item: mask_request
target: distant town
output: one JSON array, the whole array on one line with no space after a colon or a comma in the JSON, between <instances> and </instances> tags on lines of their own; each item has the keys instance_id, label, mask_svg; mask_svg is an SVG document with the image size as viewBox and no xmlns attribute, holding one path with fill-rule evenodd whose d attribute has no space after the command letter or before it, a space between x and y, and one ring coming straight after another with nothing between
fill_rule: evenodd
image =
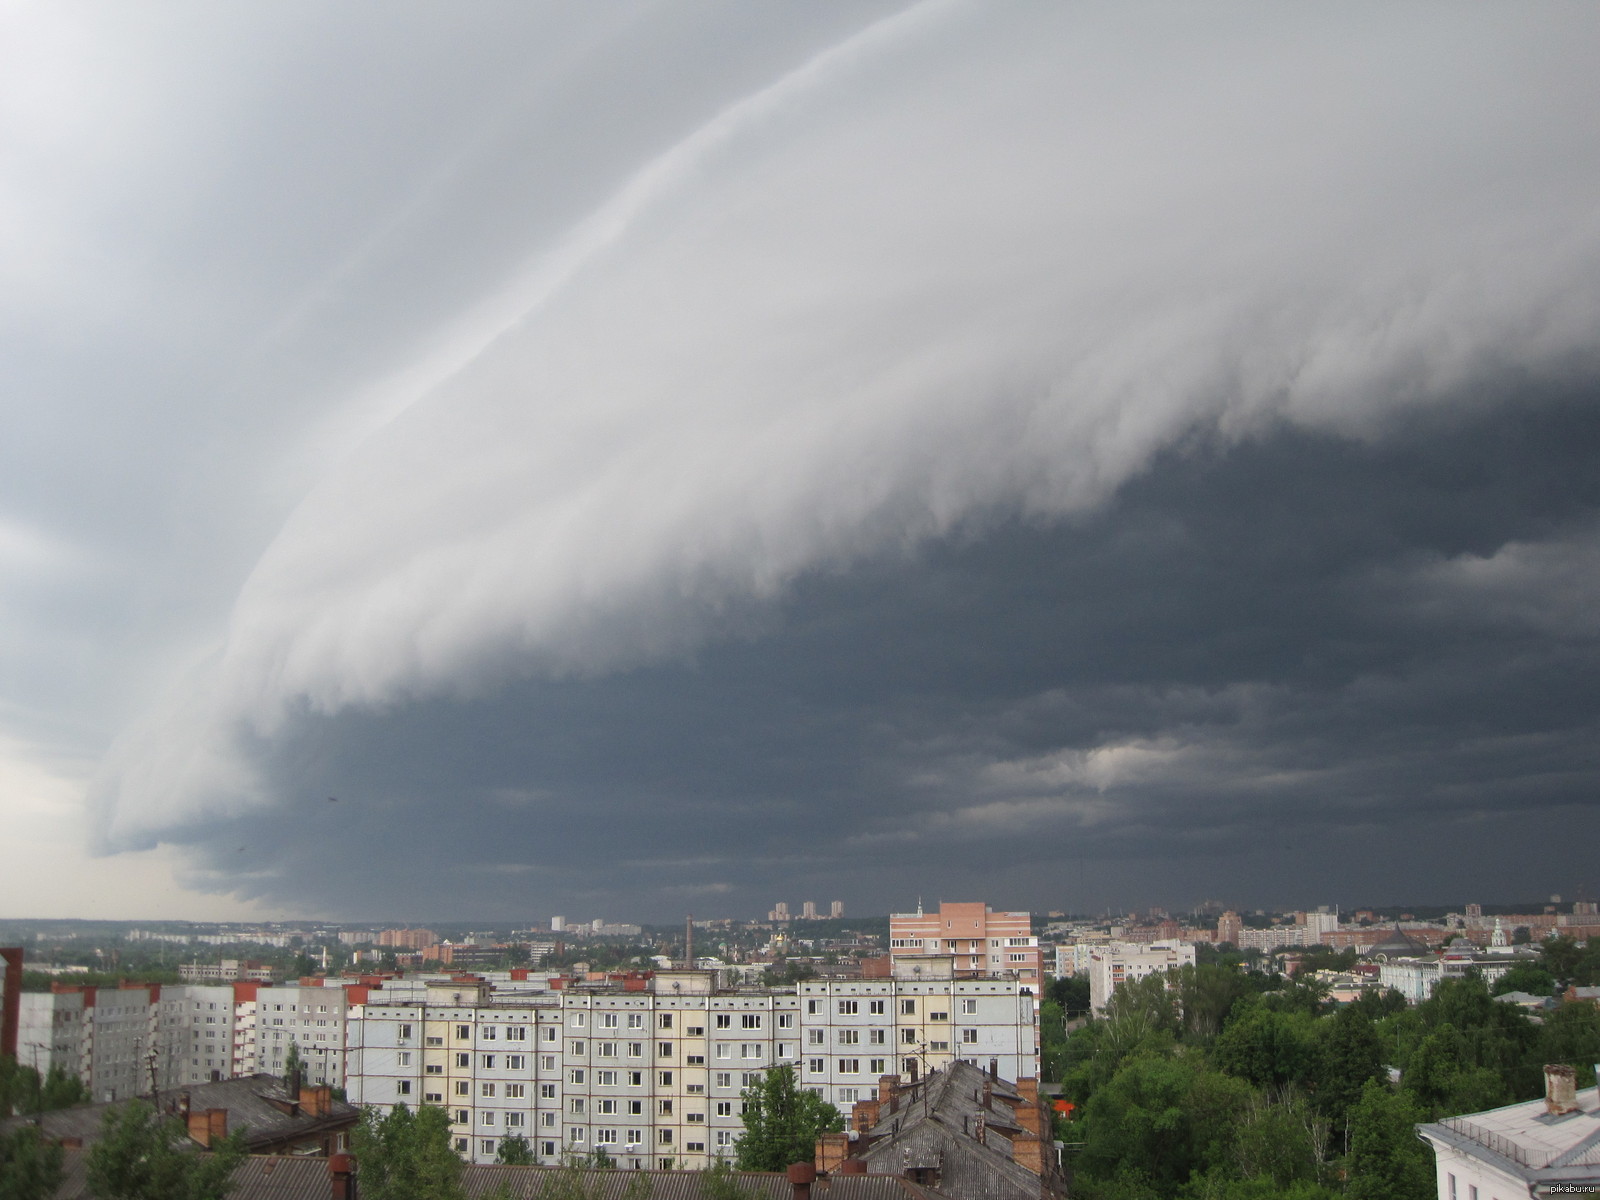
<instances>
[{"instance_id":1,"label":"distant town","mask_svg":"<svg viewBox=\"0 0 1600 1200\"><path fill-rule=\"evenodd\" d=\"M255 1153L337 1156L360 1121L423 1105L444 1111L450 1148L470 1168L519 1161L556 1168L578 1156L639 1170L708 1170L739 1147L752 1088L778 1067L843 1118L856 1139L819 1132L815 1165L825 1172L903 1138L877 1129L917 1089L947 1092L966 1070L979 1080L961 1135L990 1155L1013 1196L1066 1195L1075 1172L1095 1172L1095 1097L1121 1075L1088 1082L1108 1031L1140 1011L1137 1028L1156 1053L1200 1019L1205 979L1228 997L1210 1016L1218 1047L1245 1024L1240 1012L1303 1013L1303 1038L1345 1009L1383 1023L1430 1011L1450 989L1476 988L1533 1029L1566 1003L1594 1012L1597 979L1560 988L1549 968L1561 950L1600 938L1595 902L1549 903L1451 910L1237 911L1213 904L1180 916L1161 910L1101 916L998 911L983 902L946 902L879 917L847 917L842 903L776 903L763 920L711 919L658 927L557 915L521 928L293 923L0 921L6 1009L0 1053L38 1082L33 1123L69 1148L93 1141L101 1112L143 1096L183 1119L202 1147L247 1120ZM1473 1166L1474 1129L1438 1105L1401 1114L1446 1119L1421 1131L1463 1179ZM967 1195L944 1149L907 1178L942 1182L949 1196ZM1405 1080L1376 1033L1365 1079ZM1511 1075L1479 1094L1514 1099ZM52 1087L74 1103L50 1108L43 1099ZM1503 1129L1481 1143L1504 1157ZM279 1114L262 1127L260 1098Z\"/></svg>"}]
</instances>

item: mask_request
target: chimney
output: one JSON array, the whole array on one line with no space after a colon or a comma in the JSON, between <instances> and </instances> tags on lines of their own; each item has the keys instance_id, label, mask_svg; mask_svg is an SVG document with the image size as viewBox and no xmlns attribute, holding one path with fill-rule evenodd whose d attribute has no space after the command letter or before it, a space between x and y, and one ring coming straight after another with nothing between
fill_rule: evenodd
<instances>
[{"instance_id":1,"label":"chimney","mask_svg":"<svg viewBox=\"0 0 1600 1200\"><path fill-rule=\"evenodd\" d=\"M1572 1066L1563 1063L1547 1064L1544 1068L1546 1091L1545 1098L1546 1110L1549 1115L1562 1115L1578 1111L1576 1099L1576 1071Z\"/></svg>"},{"instance_id":2,"label":"chimney","mask_svg":"<svg viewBox=\"0 0 1600 1200\"><path fill-rule=\"evenodd\" d=\"M792 1200L810 1200L811 1189L817 1173L814 1164L809 1162L793 1163L787 1169L787 1176L792 1188Z\"/></svg>"},{"instance_id":3,"label":"chimney","mask_svg":"<svg viewBox=\"0 0 1600 1200\"><path fill-rule=\"evenodd\" d=\"M301 1069L298 1065L290 1073L286 1085L287 1094L291 1103L298 1104L300 1099L301 1081Z\"/></svg>"},{"instance_id":4,"label":"chimney","mask_svg":"<svg viewBox=\"0 0 1600 1200\"><path fill-rule=\"evenodd\" d=\"M304 1089L301 1096L302 1111L309 1117L327 1117L331 1111L331 1085L314 1085Z\"/></svg>"},{"instance_id":5,"label":"chimney","mask_svg":"<svg viewBox=\"0 0 1600 1200\"><path fill-rule=\"evenodd\" d=\"M837 1173L841 1175L866 1175L868 1171L868 1164L861 1158L849 1158L840 1164Z\"/></svg>"},{"instance_id":6,"label":"chimney","mask_svg":"<svg viewBox=\"0 0 1600 1200\"><path fill-rule=\"evenodd\" d=\"M206 1111L208 1126L209 1140L208 1145L226 1138L228 1133L228 1110L224 1108L213 1108Z\"/></svg>"},{"instance_id":7,"label":"chimney","mask_svg":"<svg viewBox=\"0 0 1600 1200\"><path fill-rule=\"evenodd\" d=\"M918 1062L915 1058L908 1061L910 1083L914 1085L918 1082L919 1072Z\"/></svg>"},{"instance_id":8,"label":"chimney","mask_svg":"<svg viewBox=\"0 0 1600 1200\"><path fill-rule=\"evenodd\" d=\"M998 1080L998 1059L992 1057L989 1061L988 1077L992 1080Z\"/></svg>"},{"instance_id":9,"label":"chimney","mask_svg":"<svg viewBox=\"0 0 1600 1200\"><path fill-rule=\"evenodd\" d=\"M693 971L695 964L695 958L693 948L693 917L689 914L686 918L686 932L684 969Z\"/></svg>"},{"instance_id":10,"label":"chimney","mask_svg":"<svg viewBox=\"0 0 1600 1200\"><path fill-rule=\"evenodd\" d=\"M992 1093L993 1085L991 1079L986 1075L983 1080L980 1104L983 1109L990 1109L992 1104Z\"/></svg>"},{"instance_id":11,"label":"chimney","mask_svg":"<svg viewBox=\"0 0 1600 1200\"><path fill-rule=\"evenodd\" d=\"M881 1105L886 1105L891 1113L897 1111L897 1106L895 1094L899 1086L900 1080L898 1075L884 1075L879 1078L878 1085L878 1100Z\"/></svg>"},{"instance_id":12,"label":"chimney","mask_svg":"<svg viewBox=\"0 0 1600 1200\"><path fill-rule=\"evenodd\" d=\"M974 1134L975 1140L981 1145L986 1143L986 1121L987 1113L980 1109L976 1115Z\"/></svg>"},{"instance_id":13,"label":"chimney","mask_svg":"<svg viewBox=\"0 0 1600 1200\"><path fill-rule=\"evenodd\" d=\"M354 1160L347 1154L342 1153L331 1156L328 1161L329 1175L331 1189L331 1200L355 1200Z\"/></svg>"}]
</instances>

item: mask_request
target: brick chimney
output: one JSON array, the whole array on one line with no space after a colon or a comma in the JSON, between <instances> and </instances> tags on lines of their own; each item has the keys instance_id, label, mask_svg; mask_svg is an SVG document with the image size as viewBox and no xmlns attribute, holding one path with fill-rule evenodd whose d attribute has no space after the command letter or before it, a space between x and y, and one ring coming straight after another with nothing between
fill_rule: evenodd
<instances>
[{"instance_id":1,"label":"brick chimney","mask_svg":"<svg viewBox=\"0 0 1600 1200\"><path fill-rule=\"evenodd\" d=\"M787 1169L787 1176L792 1188L792 1200L810 1200L812 1186L817 1174L815 1165L811 1163L793 1163Z\"/></svg>"},{"instance_id":2,"label":"brick chimney","mask_svg":"<svg viewBox=\"0 0 1600 1200\"><path fill-rule=\"evenodd\" d=\"M209 1148L214 1140L219 1140L227 1136L227 1109L189 1109L182 1114L185 1118L188 1136L200 1146Z\"/></svg>"},{"instance_id":3,"label":"brick chimney","mask_svg":"<svg viewBox=\"0 0 1600 1200\"><path fill-rule=\"evenodd\" d=\"M1578 1111L1576 1096L1576 1071L1572 1066L1562 1063L1548 1064L1544 1067L1545 1083L1545 1101L1547 1113L1554 1115L1562 1115Z\"/></svg>"},{"instance_id":4,"label":"brick chimney","mask_svg":"<svg viewBox=\"0 0 1600 1200\"><path fill-rule=\"evenodd\" d=\"M340 1153L329 1157L329 1173L331 1200L356 1200L355 1165L353 1158L349 1154Z\"/></svg>"},{"instance_id":5,"label":"brick chimney","mask_svg":"<svg viewBox=\"0 0 1600 1200\"><path fill-rule=\"evenodd\" d=\"M867 1163L862 1158L848 1158L839 1165L837 1175L866 1175L868 1171Z\"/></svg>"},{"instance_id":6,"label":"brick chimney","mask_svg":"<svg viewBox=\"0 0 1600 1200\"><path fill-rule=\"evenodd\" d=\"M847 1158L849 1151L848 1135L843 1132L822 1134L818 1141L815 1149L816 1160L815 1166L821 1171L832 1172Z\"/></svg>"},{"instance_id":7,"label":"brick chimney","mask_svg":"<svg viewBox=\"0 0 1600 1200\"><path fill-rule=\"evenodd\" d=\"M331 1111L331 1085L313 1085L303 1089L300 1100L301 1108L304 1114L311 1117L327 1117Z\"/></svg>"},{"instance_id":8,"label":"brick chimney","mask_svg":"<svg viewBox=\"0 0 1600 1200\"><path fill-rule=\"evenodd\" d=\"M898 1107L896 1094L900 1084L900 1078L898 1074L880 1076L878 1083L878 1098L880 1105L887 1106L889 1113L897 1112Z\"/></svg>"},{"instance_id":9,"label":"brick chimney","mask_svg":"<svg viewBox=\"0 0 1600 1200\"><path fill-rule=\"evenodd\" d=\"M858 1132L864 1134L871 1130L878 1122L880 1117L881 1105L878 1100L866 1101L855 1101L852 1112L852 1127Z\"/></svg>"}]
</instances>

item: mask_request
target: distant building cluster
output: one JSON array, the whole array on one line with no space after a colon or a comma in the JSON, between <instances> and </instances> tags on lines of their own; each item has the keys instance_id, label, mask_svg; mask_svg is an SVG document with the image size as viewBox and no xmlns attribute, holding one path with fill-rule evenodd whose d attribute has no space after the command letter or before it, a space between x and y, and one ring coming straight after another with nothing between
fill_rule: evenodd
<instances>
[{"instance_id":1,"label":"distant building cluster","mask_svg":"<svg viewBox=\"0 0 1600 1200\"><path fill-rule=\"evenodd\" d=\"M767 916L767 921L775 923L786 923L796 919L805 920L813 920L822 919L815 902L810 900L802 902L801 911L797 919L791 912L788 903L783 901L777 902ZM828 915L831 920L844 917L844 905L842 900L833 900Z\"/></svg>"}]
</instances>

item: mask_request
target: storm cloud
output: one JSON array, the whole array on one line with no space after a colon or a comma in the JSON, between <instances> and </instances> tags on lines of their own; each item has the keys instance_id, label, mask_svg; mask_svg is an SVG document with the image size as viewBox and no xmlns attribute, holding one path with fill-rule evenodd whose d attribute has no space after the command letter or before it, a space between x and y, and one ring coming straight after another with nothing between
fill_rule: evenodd
<instances>
[{"instance_id":1,"label":"storm cloud","mask_svg":"<svg viewBox=\"0 0 1600 1200\"><path fill-rule=\"evenodd\" d=\"M6 488L0 544L19 621L16 739L99 760L82 792L102 851L181 846L188 886L333 913L514 914L555 906L633 916L756 911L777 891L881 910L919 892L1035 906L1468 897L1583 882L1582 836L1544 847L1549 826L1594 833L1600 322L1600 164L1590 72L1600 19L1579 9L1026 9L935 2L820 14L803 6L532 10L444 24L418 8L382 30L293 8L214 22L210 43L93 20L45 30L79 56L96 45L146 88L112 137L85 115L78 175L40 165L14 190L25 207L68 195L108 257L63 280L73 210L13 257L41 300L6 320L23 337L19 414L36 447ZM211 189L188 194L128 152L160 129L155 162L208 166ZM155 121L198 97L227 100L203 120ZM144 184L104 196L94 173Z\"/></svg>"}]
</instances>

